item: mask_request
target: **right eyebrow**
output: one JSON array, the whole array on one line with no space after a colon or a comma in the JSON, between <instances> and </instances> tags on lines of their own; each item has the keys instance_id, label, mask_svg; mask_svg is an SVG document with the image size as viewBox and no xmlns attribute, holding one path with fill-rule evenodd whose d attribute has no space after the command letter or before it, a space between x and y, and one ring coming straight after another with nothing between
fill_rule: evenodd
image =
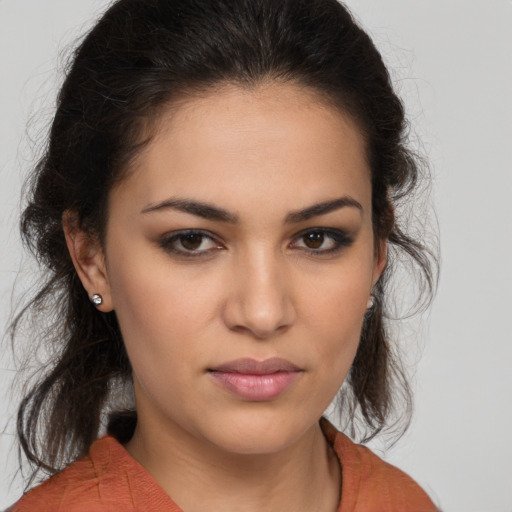
<instances>
[{"instance_id":1,"label":"right eyebrow","mask_svg":"<svg viewBox=\"0 0 512 512\"><path fill-rule=\"evenodd\" d=\"M141 212L142 214L169 209L177 210L210 220L219 221L233 224L238 222L239 220L237 215L226 210L207 203L188 199L176 199L170 198L156 204L151 204L145 207Z\"/></svg>"}]
</instances>

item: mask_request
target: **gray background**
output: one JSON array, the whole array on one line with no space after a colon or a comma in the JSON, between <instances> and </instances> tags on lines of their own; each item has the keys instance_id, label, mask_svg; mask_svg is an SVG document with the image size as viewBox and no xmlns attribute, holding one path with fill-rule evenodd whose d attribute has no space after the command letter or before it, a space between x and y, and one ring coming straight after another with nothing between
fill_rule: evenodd
<instances>
[{"instance_id":1,"label":"gray background","mask_svg":"<svg viewBox=\"0 0 512 512\"><path fill-rule=\"evenodd\" d=\"M510 333L512 274L510 259L512 248L511 166L512 158L512 0L353 0L348 3L383 52L406 104L423 152L428 155L436 177L433 197L441 230L442 270L439 292L429 319L424 316L419 326L421 336L406 345L410 362L419 361L414 377L416 392L416 417L408 434L384 456L414 476L447 512L512 512L512 337ZM105 0L0 0L0 241L0 325L3 332L10 312L11 290L22 258L16 225L22 176L30 165L30 138L38 139L49 118L58 81L55 74L63 49L89 26L90 20L105 8ZM12 417L16 404L8 389L14 375L9 350L0 350L0 431L7 425L0 439L0 508L7 506L20 495L20 481L12 478L16 469Z\"/></svg>"}]
</instances>

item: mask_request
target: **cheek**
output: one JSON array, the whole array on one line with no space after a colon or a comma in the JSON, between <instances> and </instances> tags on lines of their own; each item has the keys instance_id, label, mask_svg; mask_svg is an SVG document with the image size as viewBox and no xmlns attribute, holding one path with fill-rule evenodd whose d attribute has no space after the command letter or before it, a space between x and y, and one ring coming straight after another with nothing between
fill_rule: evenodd
<instances>
[{"instance_id":1,"label":"cheek","mask_svg":"<svg viewBox=\"0 0 512 512\"><path fill-rule=\"evenodd\" d=\"M220 320L219 311L226 285L225 272L214 264L206 270L204 266L171 264L166 253L156 255L145 247L138 251L133 243L129 252L123 251L120 242L112 251L111 261L116 263L109 272L113 300L125 346L132 366L134 380L145 390L145 394L165 408L165 404L172 403L174 407L194 407L200 393L191 397L184 406L182 396L184 383L198 383L203 372L211 363L211 347L226 337ZM130 254L130 260L122 260L122 254Z\"/></svg>"},{"instance_id":2,"label":"cheek","mask_svg":"<svg viewBox=\"0 0 512 512\"><path fill-rule=\"evenodd\" d=\"M359 265L349 265L325 276L309 286L310 292L303 295L303 306L302 315L312 338L312 347L318 361L332 377L332 381L327 384L337 389L341 384L351 366L358 347L362 325L367 308L368 296L371 287L372 275L367 266Z\"/></svg>"},{"instance_id":3,"label":"cheek","mask_svg":"<svg viewBox=\"0 0 512 512\"><path fill-rule=\"evenodd\" d=\"M371 271L361 265L354 265L328 273L307 286L302 286L307 293L303 294L304 315L312 325L313 328L323 331L327 330L341 335L356 330L360 330L363 317L366 311L368 299L371 288Z\"/></svg>"},{"instance_id":4,"label":"cheek","mask_svg":"<svg viewBox=\"0 0 512 512\"><path fill-rule=\"evenodd\" d=\"M169 276L148 265L142 273L120 271L112 283L112 294L116 312L127 347L133 344L150 346L155 350L166 353L170 351L182 351L190 342L188 338L192 337L211 316L208 310L209 303L211 309L213 289L207 286L202 291L191 282L180 282L180 276Z\"/></svg>"},{"instance_id":5,"label":"cheek","mask_svg":"<svg viewBox=\"0 0 512 512\"><path fill-rule=\"evenodd\" d=\"M187 287L181 288L178 277L170 281L156 268L149 265L144 268L144 273L128 273L119 268L113 283L113 295L117 315L123 339L133 371L134 384L138 391L137 407L142 409L147 400L140 397L150 397L149 402L157 402L163 410L170 402L175 407L182 403L182 383L197 378L199 370L207 363L202 361L203 353L200 346L202 335L205 329L204 322L207 315L203 305L206 299ZM188 407L195 407L194 395L188 401Z\"/></svg>"}]
</instances>

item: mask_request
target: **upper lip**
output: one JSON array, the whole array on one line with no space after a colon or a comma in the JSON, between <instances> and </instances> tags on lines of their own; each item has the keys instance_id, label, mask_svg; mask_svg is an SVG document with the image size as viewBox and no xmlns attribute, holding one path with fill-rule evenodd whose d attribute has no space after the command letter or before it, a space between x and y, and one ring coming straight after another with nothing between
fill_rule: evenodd
<instances>
[{"instance_id":1,"label":"upper lip","mask_svg":"<svg viewBox=\"0 0 512 512\"><path fill-rule=\"evenodd\" d=\"M249 358L243 358L224 363L209 369L209 371L231 373L237 373L249 375L265 375L280 372L294 372L301 371L301 369L289 361L278 357L274 357L261 361Z\"/></svg>"}]
</instances>

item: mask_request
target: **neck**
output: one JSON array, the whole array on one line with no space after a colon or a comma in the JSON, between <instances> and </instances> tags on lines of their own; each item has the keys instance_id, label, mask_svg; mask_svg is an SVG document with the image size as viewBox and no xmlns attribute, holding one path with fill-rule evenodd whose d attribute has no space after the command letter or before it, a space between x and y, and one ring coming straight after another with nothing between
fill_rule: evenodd
<instances>
[{"instance_id":1,"label":"neck","mask_svg":"<svg viewBox=\"0 0 512 512\"><path fill-rule=\"evenodd\" d=\"M132 456L141 463L168 495L186 512L198 512L206 510L213 510L254 512L264 510L270 512L286 510L303 511L335 512L338 506L341 474L338 459L325 439L319 425L315 425L293 444L276 453L253 455L227 453L219 448L190 437L186 432L165 436L146 435L146 431L155 431L139 423L132 439L126 447Z\"/></svg>"}]
</instances>

